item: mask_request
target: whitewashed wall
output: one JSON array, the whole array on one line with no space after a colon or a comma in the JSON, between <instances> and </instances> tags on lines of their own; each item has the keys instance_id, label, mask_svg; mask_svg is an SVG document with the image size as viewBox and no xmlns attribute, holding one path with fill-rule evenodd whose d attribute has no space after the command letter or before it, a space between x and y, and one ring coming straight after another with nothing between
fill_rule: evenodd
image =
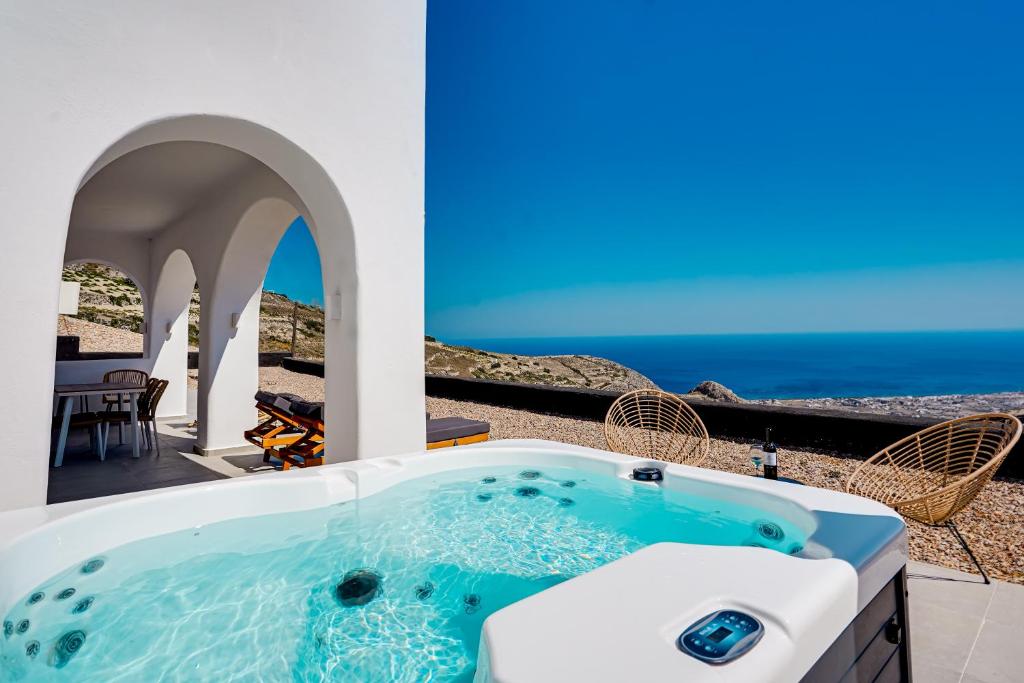
<instances>
[{"instance_id":1,"label":"whitewashed wall","mask_svg":"<svg viewBox=\"0 0 1024 683\"><path fill-rule=\"evenodd\" d=\"M424 441L422 349L423 315L423 149L425 6L423 0L309 1L300 5L262 0L191 1L170 3L100 0L96 2L9 2L0 7L0 82L5 101L0 113L3 156L0 165L0 228L6 256L0 284L18 333L0 335L0 359L6 391L0 393L0 412L19 416L5 427L5 442L17 445L0 450L0 510L45 503L59 283L72 201L81 184L107 163L130 150L161 141L190 140L225 144L261 160L292 188L314 224L323 262L325 296L340 295L342 319L328 321L327 366L330 459L373 457L421 448ZM146 281L160 277L151 263Z\"/></svg>"}]
</instances>

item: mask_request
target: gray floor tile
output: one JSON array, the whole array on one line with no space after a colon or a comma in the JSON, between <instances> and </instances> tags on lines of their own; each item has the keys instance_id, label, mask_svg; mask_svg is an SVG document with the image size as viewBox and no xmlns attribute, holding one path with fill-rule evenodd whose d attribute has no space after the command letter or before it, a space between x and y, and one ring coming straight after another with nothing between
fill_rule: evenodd
<instances>
[{"instance_id":1,"label":"gray floor tile","mask_svg":"<svg viewBox=\"0 0 1024 683\"><path fill-rule=\"evenodd\" d=\"M133 478L141 484L152 483L163 481L187 479L191 478L198 481L206 481L210 480L210 475L214 475L214 478L224 478L210 470L199 465L192 464L192 467L182 468L170 468L158 470L144 470L133 473Z\"/></svg>"},{"instance_id":2,"label":"gray floor tile","mask_svg":"<svg viewBox=\"0 0 1024 683\"><path fill-rule=\"evenodd\" d=\"M176 451L175 447L190 450L193 440L176 436L166 436L161 439L161 454L142 448L139 459L133 458L130 438L122 445L117 444L116 433L112 433L105 461L100 461L96 455L89 453L84 435L72 436L63 467L51 470L47 499L50 504L192 483L214 481L225 478L225 476L185 457Z\"/></svg>"},{"instance_id":3,"label":"gray floor tile","mask_svg":"<svg viewBox=\"0 0 1024 683\"><path fill-rule=\"evenodd\" d=\"M199 474L212 471L200 464L191 461L178 455L177 462L173 463L163 464L130 470L131 475L136 477L143 478L162 477L167 478L185 476L191 474Z\"/></svg>"},{"instance_id":4,"label":"gray floor tile","mask_svg":"<svg viewBox=\"0 0 1024 683\"><path fill-rule=\"evenodd\" d=\"M997 582L992 602L985 620L1009 626L1024 627L1024 585ZM1024 659L1022 659L1022 669L1024 669Z\"/></svg>"},{"instance_id":5,"label":"gray floor tile","mask_svg":"<svg viewBox=\"0 0 1024 683\"><path fill-rule=\"evenodd\" d=\"M918 683L959 683L961 679L961 671L954 670L935 666L922 662L912 664L914 681Z\"/></svg>"},{"instance_id":6,"label":"gray floor tile","mask_svg":"<svg viewBox=\"0 0 1024 683\"><path fill-rule=\"evenodd\" d=\"M963 671L982 620L980 616L967 615L914 597L912 592L910 599L911 652L913 666L916 670L919 666L923 669L930 667L941 670Z\"/></svg>"},{"instance_id":7,"label":"gray floor tile","mask_svg":"<svg viewBox=\"0 0 1024 683\"><path fill-rule=\"evenodd\" d=\"M915 601L924 602L966 615L980 618L984 616L991 600L993 585L985 585L980 578L954 571L936 567L925 571L911 571L908 589L912 606ZM937 578L921 578L923 574Z\"/></svg>"},{"instance_id":8,"label":"gray floor tile","mask_svg":"<svg viewBox=\"0 0 1024 683\"><path fill-rule=\"evenodd\" d=\"M986 621L982 627L966 669L965 674L975 680L987 683L1019 683L1024 680L1024 659L1021 655L1021 647L1020 628L990 621Z\"/></svg>"},{"instance_id":9,"label":"gray floor tile","mask_svg":"<svg viewBox=\"0 0 1024 683\"><path fill-rule=\"evenodd\" d=\"M110 466L101 467L97 466L67 466L51 470L50 478L51 482L57 481L64 482L82 482L88 480L95 480L100 481L108 478L113 474L120 476L123 471L112 463Z\"/></svg>"},{"instance_id":10,"label":"gray floor tile","mask_svg":"<svg viewBox=\"0 0 1024 683\"><path fill-rule=\"evenodd\" d=\"M975 577L972 574L951 568L934 565L916 561L908 561L907 566L908 572L912 575L926 575L935 577L950 578L969 580Z\"/></svg>"}]
</instances>

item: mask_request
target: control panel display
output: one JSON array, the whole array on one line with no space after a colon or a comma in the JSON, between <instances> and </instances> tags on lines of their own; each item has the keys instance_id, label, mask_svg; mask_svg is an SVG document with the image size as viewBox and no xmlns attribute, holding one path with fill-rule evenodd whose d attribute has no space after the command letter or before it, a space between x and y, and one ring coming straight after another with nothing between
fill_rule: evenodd
<instances>
[{"instance_id":1,"label":"control panel display","mask_svg":"<svg viewBox=\"0 0 1024 683\"><path fill-rule=\"evenodd\" d=\"M723 664L735 659L751 649L760 639L765 631L761 622L751 615L734 610L722 610L706 616L692 625L679 636L677 643L682 651L696 658L711 664Z\"/></svg>"},{"instance_id":2,"label":"control panel display","mask_svg":"<svg viewBox=\"0 0 1024 683\"><path fill-rule=\"evenodd\" d=\"M713 643L719 643L726 637L733 634L733 631L723 626L718 628L713 632L707 635L706 638Z\"/></svg>"}]
</instances>

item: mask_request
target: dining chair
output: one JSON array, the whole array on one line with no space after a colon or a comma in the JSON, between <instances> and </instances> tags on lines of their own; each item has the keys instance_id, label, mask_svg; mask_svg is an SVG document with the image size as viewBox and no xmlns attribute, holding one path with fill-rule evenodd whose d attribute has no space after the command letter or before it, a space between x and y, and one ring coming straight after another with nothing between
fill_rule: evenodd
<instances>
[{"instance_id":1,"label":"dining chair","mask_svg":"<svg viewBox=\"0 0 1024 683\"><path fill-rule=\"evenodd\" d=\"M132 429L141 427L148 451L155 447L159 457L160 449L156 421L156 413L159 402L169 384L168 380L150 378L147 385L147 390L138 400L137 413L138 425L132 425ZM101 414L106 424L105 430L109 430L109 423L116 423L120 426L124 424L131 424L131 411L109 411Z\"/></svg>"},{"instance_id":2,"label":"dining chair","mask_svg":"<svg viewBox=\"0 0 1024 683\"><path fill-rule=\"evenodd\" d=\"M103 376L103 383L119 383L132 384L140 386L146 385L149 379L148 373L144 371L136 369L119 369L106 372ZM124 397L120 394L103 394L102 401L105 405L107 411L111 411L115 406L120 410L124 410ZM118 427L119 444L123 444L123 433L121 424L119 422Z\"/></svg>"}]
</instances>

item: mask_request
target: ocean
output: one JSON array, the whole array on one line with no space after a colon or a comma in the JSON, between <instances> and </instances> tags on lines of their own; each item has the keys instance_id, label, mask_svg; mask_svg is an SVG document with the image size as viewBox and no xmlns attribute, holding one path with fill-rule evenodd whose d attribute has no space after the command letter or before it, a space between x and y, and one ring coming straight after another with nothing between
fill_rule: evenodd
<instances>
[{"instance_id":1,"label":"ocean","mask_svg":"<svg viewBox=\"0 0 1024 683\"><path fill-rule=\"evenodd\" d=\"M850 333L656 336L441 340L496 352L530 355L576 354L606 357L646 375L665 390L684 393L705 379L720 382L745 398L796 398L941 395L1024 391L1024 330L1018 331L881 333Z\"/></svg>"}]
</instances>

